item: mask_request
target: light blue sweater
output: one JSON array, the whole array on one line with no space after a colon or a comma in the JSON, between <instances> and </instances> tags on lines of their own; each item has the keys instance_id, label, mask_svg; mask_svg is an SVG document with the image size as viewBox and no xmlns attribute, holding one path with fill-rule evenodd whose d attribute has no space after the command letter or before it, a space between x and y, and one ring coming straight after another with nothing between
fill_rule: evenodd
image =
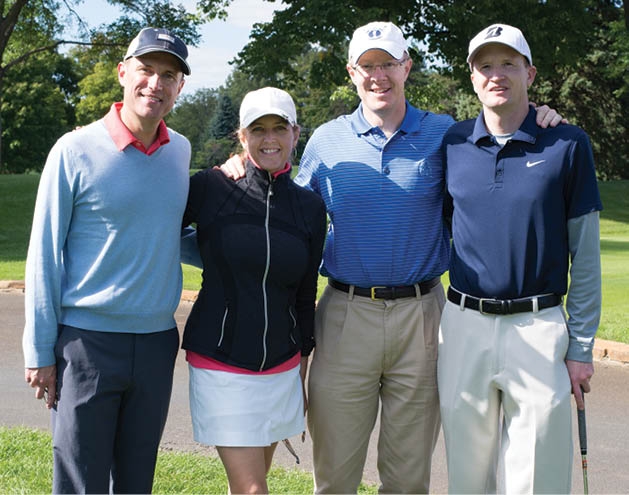
<instances>
[{"instance_id":1,"label":"light blue sweater","mask_svg":"<svg viewBox=\"0 0 629 495\"><path fill-rule=\"evenodd\" d=\"M176 326L174 315L180 296L182 279L179 258L181 222L189 187L190 144L185 137L169 129L170 142L148 156L132 146L118 151L102 120L62 136L50 151L39 185L26 267L25 327L23 345L26 367L39 367L55 364L54 348L60 323L98 332L146 333L167 330Z\"/></svg>"}]
</instances>

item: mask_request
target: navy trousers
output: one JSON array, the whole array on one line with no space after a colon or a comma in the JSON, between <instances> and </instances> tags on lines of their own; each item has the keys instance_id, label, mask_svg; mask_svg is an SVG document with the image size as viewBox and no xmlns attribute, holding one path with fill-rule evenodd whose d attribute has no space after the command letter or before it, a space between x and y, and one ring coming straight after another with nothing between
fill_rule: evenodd
<instances>
[{"instance_id":1,"label":"navy trousers","mask_svg":"<svg viewBox=\"0 0 629 495\"><path fill-rule=\"evenodd\" d=\"M167 331L144 334L131 334L90 331L62 325L56 347L58 390L58 402L52 413L53 447L53 493L151 493L158 447L166 421L172 388L174 365L179 346L179 335L176 328Z\"/></svg>"}]
</instances>

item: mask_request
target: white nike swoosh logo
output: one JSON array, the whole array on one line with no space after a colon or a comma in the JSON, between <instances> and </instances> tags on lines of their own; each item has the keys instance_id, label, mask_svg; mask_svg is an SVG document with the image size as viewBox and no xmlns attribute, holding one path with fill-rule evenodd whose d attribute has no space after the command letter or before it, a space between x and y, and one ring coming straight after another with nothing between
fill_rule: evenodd
<instances>
[{"instance_id":1,"label":"white nike swoosh logo","mask_svg":"<svg viewBox=\"0 0 629 495\"><path fill-rule=\"evenodd\" d=\"M531 162L527 161L526 166L530 168L543 162L545 162L545 160L538 160L540 161Z\"/></svg>"}]
</instances>

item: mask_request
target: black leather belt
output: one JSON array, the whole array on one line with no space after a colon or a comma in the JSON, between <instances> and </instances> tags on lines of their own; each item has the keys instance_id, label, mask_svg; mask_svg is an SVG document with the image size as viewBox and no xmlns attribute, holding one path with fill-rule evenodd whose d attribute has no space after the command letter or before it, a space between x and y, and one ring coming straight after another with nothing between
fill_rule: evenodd
<instances>
[{"instance_id":1,"label":"black leather belt","mask_svg":"<svg viewBox=\"0 0 629 495\"><path fill-rule=\"evenodd\" d=\"M408 286L395 286L391 287L383 286L378 286L367 288L353 286L353 294L359 296L368 297L374 300L387 300L411 297L416 297L416 285ZM437 277L428 281L418 283L420 294L425 295L440 283L440 278ZM330 278L328 281L329 285L336 289L349 293L352 286L335 280Z\"/></svg>"},{"instance_id":2,"label":"black leather belt","mask_svg":"<svg viewBox=\"0 0 629 495\"><path fill-rule=\"evenodd\" d=\"M469 295L465 295L464 307L478 311L484 314L504 315L527 312L534 312L561 304L562 300L561 296L554 294L550 294L540 296L527 298L503 300L488 298L477 298ZM447 296L448 300L455 304L460 305L464 295L451 286L447 290Z\"/></svg>"}]
</instances>

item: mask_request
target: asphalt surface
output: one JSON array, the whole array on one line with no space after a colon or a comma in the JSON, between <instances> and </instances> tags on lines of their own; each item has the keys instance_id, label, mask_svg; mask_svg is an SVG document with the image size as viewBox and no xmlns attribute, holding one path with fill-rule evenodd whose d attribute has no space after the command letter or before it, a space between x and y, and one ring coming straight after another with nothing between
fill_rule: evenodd
<instances>
[{"instance_id":1,"label":"asphalt surface","mask_svg":"<svg viewBox=\"0 0 629 495\"><path fill-rule=\"evenodd\" d=\"M588 476L590 493L629 493L629 365L603 359L595 361L595 373L592 383L593 391L586 396L587 431L588 437ZM32 390L24 383L21 338L24 321L24 298L21 290L0 291L0 389L2 396L0 403L0 425L9 427L22 425L46 430L50 429L48 412L41 401L36 401ZM215 456L214 450L197 444L193 442L188 402L188 373L184 355L180 352L176 365L174 386L169 416L162 442L162 449L193 451ZM278 447L274 463L287 467L312 471L311 446L309 438L303 444L298 436L290 440L301 459L299 466L283 446ZM431 493L447 493L447 482L443 441L440 437L433 459ZM573 493L583 493L582 471L576 424L576 413L573 405L574 452ZM371 441L363 479L369 483L378 483L375 448L378 424ZM182 329L192 303L181 302L176 315L178 326Z\"/></svg>"}]
</instances>

